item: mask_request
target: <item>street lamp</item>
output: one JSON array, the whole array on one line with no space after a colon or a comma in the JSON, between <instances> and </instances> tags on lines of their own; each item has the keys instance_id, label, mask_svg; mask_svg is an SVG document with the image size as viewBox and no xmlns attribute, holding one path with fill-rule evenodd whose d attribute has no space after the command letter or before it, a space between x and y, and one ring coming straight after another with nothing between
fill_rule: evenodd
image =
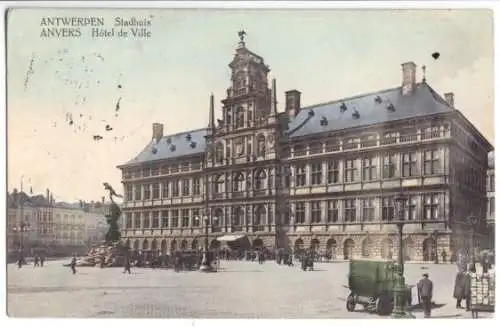
<instances>
[{"instance_id":1,"label":"street lamp","mask_svg":"<svg viewBox=\"0 0 500 327\"><path fill-rule=\"evenodd\" d=\"M434 263L437 264L439 263L438 256L438 231L436 230L434 230L433 235L434 249L433 253L434 257Z\"/></svg>"},{"instance_id":2,"label":"street lamp","mask_svg":"<svg viewBox=\"0 0 500 327\"><path fill-rule=\"evenodd\" d=\"M467 218L467 219L472 228L472 232L471 237L472 238L471 243L471 251L472 261L473 267L475 264L475 245L476 239L475 241L476 235L476 228L478 221L477 217L472 214Z\"/></svg>"},{"instance_id":3,"label":"street lamp","mask_svg":"<svg viewBox=\"0 0 500 327\"><path fill-rule=\"evenodd\" d=\"M398 260L394 291L394 307L392 315L392 318L415 318L415 316L405 311L406 297L406 287L404 275L403 243L403 228L405 223L404 212L404 207L407 197L401 192L395 196L394 201L396 205L398 215L398 219L394 222L398 229Z\"/></svg>"},{"instance_id":4,"label":"street lamp","mask_svg":"<svg viewBox=\"0 0 500 327\"><path fill-rule=\"evenodd\" d=\"M30 225L27 223L23 222L18 226L14 226L12 230L16 233L19 233L20 235L20 250L21 256L24 256L24 232L30 231L29 230Z\"/></svg>"},{"instance_id":5,"label":"street lamp","mask_svg":"<svg viewBox=\"0 0 500 327\"><path fill-rule=\"evenodd\" d=\"M208 234L209 232L209 217L204 215L203 219L205 226L205 235L203 255L202 261L199 270L201 272L213 272L215 271L213 267L211 265L211 260L208 248L209 248ZM200 221L200 217L195 217L195 220L199 222ZM217 221L217 217L213 217L213 221Z\"/></svg>"}]
</instances>

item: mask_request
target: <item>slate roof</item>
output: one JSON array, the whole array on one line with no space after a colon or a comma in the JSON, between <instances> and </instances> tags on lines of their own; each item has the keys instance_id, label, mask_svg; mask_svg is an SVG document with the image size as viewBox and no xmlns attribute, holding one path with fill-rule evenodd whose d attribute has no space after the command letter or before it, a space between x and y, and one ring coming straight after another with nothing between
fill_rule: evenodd
<instances>
[{"instance_id":1,"label":"slate roof","mask_svg":"<svg viewBox=\"0 0 500 327\"><path fill-rule=\"evenodd\" d=\"M156 143L155 147L152 141L134 158L126 163L124 166L136 164L158 160L174 158L199 154L204 152L206 143L205 137L208 129L204 128L165 136Z\"/></svg>"},{"instance_id":2,"label":"slate roof","mask_svg":"<svg viewBox=\"0 0 500 327\"><path fill-rule=\"evenodd\" d=\"M292 138L300 137L314 134L392 121L408 118L452 111L452 107L427 84L423 82L417 84L413 92L408 95L403 95L400 87L380 91L302 108L297 116L290 121L287 133ZM344 111L340 108L345 103Z\"/></svg>"}]
</instances>

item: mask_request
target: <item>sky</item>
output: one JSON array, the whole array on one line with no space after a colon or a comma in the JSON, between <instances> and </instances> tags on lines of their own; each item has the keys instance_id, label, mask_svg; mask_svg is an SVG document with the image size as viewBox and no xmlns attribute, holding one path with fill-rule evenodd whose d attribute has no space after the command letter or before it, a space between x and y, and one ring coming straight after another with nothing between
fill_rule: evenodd
<instances>
[{"instance_id":1,"label":"sky","mask_svg":"<svg viewBox=\"0 0 500 327\"><path fill-rule=\"evenodd\" d=\"M216 101L216 115L220 115L221 105L230 81L229 63L232 59L239 40L237 32L243 29L247 32L246 45L250 50L262 56L271 69L270 78L277 78L278 110L283 111L285 90L296 89L301 91L303 106L399 86L402 82L401 63L414 60L418 67L426 65L426 81L439 93L454 92L456 106L493 145L493 13L487 10L294 10L122 9L48 9L15 9L7 16L7 63L8 189L20 188L22 179L24 190L43 194L48 187L58 201L98 200L105 194L102 182L108 182L121 192L121 171L115 167L135 157L152 138L152 122L164 123L164 134L170 134L208 126L209 93L214 93ZM81 37L43 37L42 19L50 17L102 17L106 24L99 28L112 29L116 18L151 19L150 38L124 37L92 38L91 27L81 27ZM438 61L431 57L434 52L441 53ZM100 135L104 139L95 141L93 135ZM423 79L420 67L416 79ZM104 130L110 124L111 131Z\"/></svg>"}]
</instances>

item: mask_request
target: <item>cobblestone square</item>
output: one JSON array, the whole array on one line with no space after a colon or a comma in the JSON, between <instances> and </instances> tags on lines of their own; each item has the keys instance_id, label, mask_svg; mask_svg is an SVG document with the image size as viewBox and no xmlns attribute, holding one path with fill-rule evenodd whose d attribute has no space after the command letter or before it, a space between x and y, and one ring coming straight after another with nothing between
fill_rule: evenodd
<instances>
[{"instance_id":1,"label":"cobblestone square","mask_svg":"<svg viewBox=\"0 0 500 327\"><path fill-rule=\"evenodd\" d=\"M348 264L344 262L315 264L315 271L305 272L296 267L279 266L273 262L263 263L222 261L218 273L183 272L177 273L171 270L156 270L145 268L132 269L132 274L123 274L121 268L78 268L77 275L72 275L69 268L62 266L63 261L54 261L42 268L25 267L19 269L14 265L8 265L8 312L11 317L82 317L151 318L369 318L385 318L363 311L359 305L354 313L345 310L345 300L348 294L347 283ZM470 317L469 313L456 309L452 296L456 265L436 265L406 264L406 277L409 284L416 284L423 272L428 272L434 283L435 292L434 301L442 307L433 310L433 318L457 318ZM424 313L416 311L416 318L422 318ZM414 290L413 304L418 300ZM479 317L489 317L483 313Z\"/></svg>"}]
</instances>

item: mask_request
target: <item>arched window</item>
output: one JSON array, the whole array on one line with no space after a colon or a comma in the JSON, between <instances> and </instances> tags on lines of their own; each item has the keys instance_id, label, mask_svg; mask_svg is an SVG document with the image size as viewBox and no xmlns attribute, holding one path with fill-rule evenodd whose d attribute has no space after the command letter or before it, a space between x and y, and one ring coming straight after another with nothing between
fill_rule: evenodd
<instances>
[{"instance_id":1,"label":"arched window","mask_svg":"<svg viewBox=\"0 0 500 327\"><path fill-rule=\"evenodd\" d=\"M244 217L244 213L243 208L239 207L234 207L233 209L232 226L241 226L243 222Z\"/></svg>"},{"instance_id":2,"label":"arched window","mask_svg":"<svg viewBox=\"0 0 500 327\"><path fill-rule=\"evenodd\" d=\"M257 138L257 156L261 157L265 155L266 150L265 141L265 136L262 134L260 134Z\"/></svg>"},{"instance_id":3,"label":"arched window","mask_svg":"<svg viewBox=\"0 0 500 327\"><path fill-rule=\"evenodd\" d=\"M217 193L223 193L224 191L224 185L225 181L224 176L225 175L221 174L217 176L216 175L214 182L214 192Z\"/></svg>"},{"instance_id":4,"label":"arched window","mask_svg":"<svg viewBox=\"0 0 500 327\"><path fill-rule=\"evenodd\" d=\"M212 218L212 226L216 227L220 226L222 220L224 216L223 211L221 208L216 208L214 211L214 215Z\"/></svg>"},{"instance_id":5,"label":"arched window","mask_svg":"<svg viewBox=\"0 0 500 327\"><path fill-rule=\"evenodd\" d=\"M244 110L242 106L238 107L236 111L235 128L240 128L244 127Z\"/></svg>"},{"instance_id":6,"label":"arched window","mask_svg":"<svg viewBox=\"0 0 500 327\"><path fill-rule=\"evenodd\" d=\"M264 205L258 205L255 210L254 221L254 226L262 226L266 223L265 222L266 209Z\"/></svg>"},{"instance_id":7,"label":"arched window","mask_svg":"<svg viewBox=\"0 0 500 327\"><path fill-rule=\"evenodd\" d=\"M223 144L219 142L219 143L216 144L215 152L215 159L217 163L221 163L223 162L224 154L224 149Z\"/></svg>"},{"instance_id":8,"label":"arched window","mask_svg":"<svg viewBox=\"0 0 500 327\"><path fill-rule=\"evenodd\" d=\"M244 185L244 176L242 173L238 172L233 174L233 192L239 192L243 191Z\"/></svg>"},{"instance_id":9,"label":"arched window","mask_svg":"<svg viewBox=\"0 0 500 327\"><path fill-rule=\"evenodd\" d=\"M265 190L266 188L266 184L265 182L267 177L266 173L263 169L259 169L255 171L255 189L258 190Z\"/></svg>"}]
</instances>

